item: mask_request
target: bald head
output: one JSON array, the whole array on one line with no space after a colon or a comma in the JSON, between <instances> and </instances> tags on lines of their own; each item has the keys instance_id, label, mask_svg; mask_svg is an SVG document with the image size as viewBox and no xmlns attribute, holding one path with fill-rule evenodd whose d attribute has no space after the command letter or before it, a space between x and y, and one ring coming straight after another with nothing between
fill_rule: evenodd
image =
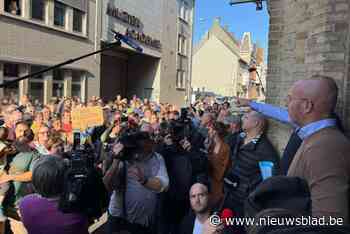
<instances>
[{"instance_id":1,"label":"bald head","mask_svg":"<svg viewBox=\"0 0 350 234\"><path fill-rule=\"evenodd\" d=\"M295 89L299 89L300 96L309 99L313 102L314 106L314 111L324 115L328 115L335 111L334 110L337 102L338 88L335 82L332 78L323 76L316 76L311 77L311 79L298 81L295 85Z\"/></svg>"},{"instance_id":2,"label":"bald head","mask_svg":"<svg viewBox=\"0 0 350 234\"><path fill-rule=\"evenodd\" d=\"M292 120L301 126L302 124L328 118L333 114L336 106L338 93L338 89L336 83L332 78L324 76L317 75L305 80L301 80L296 82L291 89L289 96L288 107L289 114Z\"/></svg>"},{"instance_id":3,"label":"bald head","mask_svg":"<svg viewBox=\"0 0 350 234\"><path fill-rule=\"evenodd\" d=\"M190 191L190 196L196 192L198 192L198 191L202 193L205 192L203 193L208 193L208 189L207 186L203 185L205 184L200 183L196 183L192 185Z\"/></svg>"}]
</instances>

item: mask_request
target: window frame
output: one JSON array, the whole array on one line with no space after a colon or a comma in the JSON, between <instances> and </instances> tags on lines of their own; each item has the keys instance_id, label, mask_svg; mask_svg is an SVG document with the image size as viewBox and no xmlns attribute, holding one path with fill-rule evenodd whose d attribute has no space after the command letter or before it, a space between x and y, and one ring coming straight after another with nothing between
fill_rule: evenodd
<instances>
[{"instance_id":1,"label":"window frame","mask_svg":"<svg viewBox=\"0 0 350 234\"><path fill-rule=\"evenodd\" d=\"M73 8L72 23L73 21L72 30L73 32L78 33L84 34L85 22L86 12L84 12L80 10ZM80 17L81 23L80 28L81 26L80 32L79 30L75 30L75 21L76 23L75 17L75 13L79 13L81 17L81 19Z\"/></svg>"},{"instance_id":2,"label":"window frame","mask_svg":"<svg viewBox=\"0 0 350 234\"><path fill-rule=\"evenodd\" d=\"M46 22L48 20L46 19L47 15L48 7L47 0L39 0L42 1L43 5L42 14L43 12L42 19L36 18L33 17L33 8L34 10L33 3L34 1L38 1L36 0L31 0L30 5L30 19L33 20L42 22Z\"/></svg>"},{"instance_id":3,"label":"window frame","mask_svg":"<svg viewBox=\"0 0 350 234\"><path fill-rule=\"evenodd\" d=\"M184 0L180 0L179 5L178 15L179 19L181 19L184 23L189 24L191 21L190 17L191 11L191 10L190 6L188 2Z\"/></svg>"},{"instance_id":4,"label":"window frame","mask_svg":"<svg viewBox=\"0 0 350 234\"><path fill-rule=\"evenodd\" d=\"M183 55L181 56L187 57L187 38L186 36L182 34L178 34L178 54Z\"/></svg>"},{"instance_id":5,"label":"window frame","mask_svg":"<svg viewBox=\"0 0 350 234\"><path fill-rule=\"evenodd\" d=\"M33 74L33 73L38 72L46 68L43 66L35 65L31 65L30 68L30 73ZM37 82L44 82L45 76L46 75L42 73L41 72L40 77L41 78L33 77L28 81L32 82L30 81ZM33 69L34 68L36 69Z\"/></svg>"},{"instance_id":6,"label":"window frame","mask_svg":"<svg viewBox=\"0 0 350 234\"><path fill-rule=\"evenodd\" d=\"M53 25L57 27L64 28L66 28L67 22L67 14L68 6L60 2L56 1L54 1L54 5L53 20ZM56 7L59 8L58 6L61 6L64 11L63 16L63 25L59 24L56 24L57 20L56 22Z\"/></svg>"},{"instance_id":7,"label":"window frame","mask_svg":"<svg viewBox=\"0 0 350 234\"><path fill-rule=\"evenodd\" d=\"M32 84L39 85L37 84L42 85L43 89L42 92L42 96L39 101L42 103L43 103L44 99L45 91L44 93L45 83L45 74L42 73L40 76L42 78L32 77L30 80L29 78L28 91L30 94L31 98L33 98L32 95ZM35 72L37 72L44 69L46 67L37 65L31 65L30 68L30 73L33 74ZM33 69L34 68L36 69Z\"/></svg>"},{"instance_id":8,"label":"window frame","mask_svg":"<svg viewBox=\"0 0 350 234\"><path fill-rule=\"evenodd\" d=\"M14 0L4 0L3 2L4 6L4 12L9 13L7 14L15 15L21 17L23 16L23 3L22 1L24 0L15 0L16 1L17 9L18 7L16 14L13 14L10 10L10 5L7 4L12 4L10 3Z\"/></svg>"},{"instance_id":9,"label":"window frame","mask_svg":"<svg viewBox=\"0 0 350 234\"><path fill-rule=\"evenodd\" d=\"M82 99L83 89L82 91L83 87L83 71L73 70L72 71L71 91L71 96L76 96L74 95L73 94L73 86L75 85L79 85L80 87L80 93L79 98ZM74 77L77 73L79 77L80 75L80 81L78 81L74 80Z\"/></svg>"},{"instance_id":10,"label":"window frame","mask_svg":"<svg viewBox=\"0 0 350 234\"><path fill-rule=\"evenodd\" d=\"M19 67L20 65L16 63L5 62L4 64L3 62L3 72L4 80L9 80L14 79L19 77L20 73L20 69ZM7 69L6 68L7 65L14 66L15 66L17 71L16 72L17 74L15 76L11 75L7 75L6 72Z\"/></svg>"},{"instance_id":11,"label":"window frame","mask_svg":"<svg viewBox=\"0 0 350 234\"><path fill-rule=\"evenodd\" d=\"M3 63L3 82L12 81L20 77L20 64L8 62L4 62L6 63ZM17 67L17 74L16 76L10 75L10 76L5 74L5 66L8 65L13 65ZM6 95L5 94L7 93L6 89L7 90L17 89L16 93L16 97L15 98L19 98L19 82L12 84L6 87L4 87L3 91L4 93L4 96L8 96ZM14 98L13 97L10 96L10 98ZM10 94L11 96L11 93Z\"/></svg>"},{"instance_id":12,"label":"window frame","mask_svg":"<svg viewBox=\"0 0 350 234\"><path fill-rule=\"evenodd\" d=\"M183 20L188 23L189 22L188 18L189 6L187 2L186 1L182 2L184 3L184 11Z\"/></svg>"},{"instance_id":13,"label":"window frame","mask_svg":"<svg viewBox=\"0 0 350 234\"><path fill-rule=\"evenodd\" d=\"M53 71L52 84L52 96L55 97L63 97L64 95L64 70L62 69L57 69ZM56 96L54 91L57 90L53 87L56 85L61 85L62 87L62 95L60 96ZM62 80L54 79L58 76L56 76L57 72L60 72L62 76Z\"/></svg>"},{"instance_id":14,"label":"window frame","mask_svg":"<svg viewBox=\"0 0 350 234\"><path fill-rule=\"evenodd\" d=\"M186 79L187 71L183 69L177 69L176 82L176 89L178 89L185 90L186 88ZM180 73L180 77L179 75Z\"/></svg>"}]
</instances>

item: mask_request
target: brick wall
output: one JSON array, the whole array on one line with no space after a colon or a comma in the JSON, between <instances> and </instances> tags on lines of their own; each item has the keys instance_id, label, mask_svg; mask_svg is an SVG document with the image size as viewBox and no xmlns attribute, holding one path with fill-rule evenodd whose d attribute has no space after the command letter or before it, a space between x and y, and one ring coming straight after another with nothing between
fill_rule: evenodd
<instances>
[{"instance_id":1,"label":"brick wall","mask_svg":"<svg viewBox=\"0 0 350 234\"><path fill-rule=\"evenodd\" d=\"M319 0L315 1L305 0L269 0L270 17L269 50L267 80L267 102L278 105L285 105L285 98L288 90L294 81L310 77L315 74L327 75L335 79L340 90L337 111L349 131L350 124L350 84L348 75L350 71L349 62L350 42L349 37L350 1L346 0ZM291 129L276 122L272 122L269 134L276 147L282 152L289 137Z\"/></svg>"}]
</instances>

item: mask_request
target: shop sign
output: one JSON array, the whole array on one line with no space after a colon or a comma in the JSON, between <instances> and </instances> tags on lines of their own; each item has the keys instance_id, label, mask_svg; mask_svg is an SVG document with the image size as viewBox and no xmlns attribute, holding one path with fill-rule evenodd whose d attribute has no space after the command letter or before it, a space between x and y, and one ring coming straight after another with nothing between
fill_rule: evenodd
<instances>
[{"instance_id":1,"label":"shop sign","mask_svg":"<svg viewBox=\"0 0 350 234\"><path fill-rule=\"evenodd\" d=\"M161 49L161 44L160 40L155 39L150 36L145 34L145 33L138 31L141 29L142 21L138 18L137 17L132 15L127 12L117 8L111 4L109 3L107 7L107 15L108 15L117 19L139 30L136 30L132 28L127 28L125 35L137 41L149 46L157 49Z\"/></svg>"},{"instance_id":2,"label":"shop sign","mask_svg":"<svg viewBox=\"0 0 350 234\"><path fill-rule=\"evenodd\" d=\"M157 49L161 49L161 44L160 40L155 39L145 34L134 30L129 28L127 28L126 32L126 36L127 36L146 45L153 47Z\"/></svg>"},{"instance_id":3,"label":"shop sign","mask_svg":"<svg viewBox=\"0 0 350 234\"><path fill-rule=\"evenodd\" d=\"M127 12L119 9L115 7L111 4L108 4L106 14L117 19L132 26L137 28L141 28L141 24L142 24L140 19L132 15L131 15Z\"/></svg>"}]
</instances>

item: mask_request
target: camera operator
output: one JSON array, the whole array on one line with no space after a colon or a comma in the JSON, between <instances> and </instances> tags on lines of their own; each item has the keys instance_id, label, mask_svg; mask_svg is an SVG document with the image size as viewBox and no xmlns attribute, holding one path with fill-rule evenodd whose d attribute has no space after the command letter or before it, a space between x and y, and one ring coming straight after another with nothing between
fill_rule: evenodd
<instances>
[{"instance_id":1,"label":"camera operator","mask_svg":"<svg viewBox=\"0 0 350 234\"><path fill-rule=\"evenodd\" d=\"M109 216L108 218L107 233L112 233L124 230L132 234L151 233L151 228L157 201L157 194L166 190L169 184L169 180L163 157L153 151L153 143L148 134L142 131L138 133L126 136L120 140L120 142L113 147L114 157L112 165L105 174L104 181L106 187L112 194L108 210Z\"/></svg>"},{"instance_id":2,"label":"camera operator","mask_svg":"<svg viewBox=\"0 0 350 234\"><path fill-rule=\"evenodd\" d=\"M39 160L36 164L33 171L33 186L36 194L26 195L21 201L19 205L23 223L29 234L42 234L46 233L55 234L88 234L88 219L83 214L77 213L64 213L58 209L58 203L64 187L64 181L65 165L63 160L55 156L51 156L49 157L45 157Z\"/></svg>"},{"instance_id":3,"label":"camera operator","mask_svg":"<svg viewBox=\"0 0 350 234\"><path fill-rule=\"evenodd\" d=\"M178 233L178 228L183 218L187 213L189 209L188 198L188 192L193 181L193 169L191 159L191 145L186 137L187 136L184 123L177 121L171 121L169 124L169 134L164 139L164 144L160 152L164 157L170 180L170 185L169 189L161 198L161 213L159 216L161 221L159 221L161 233Z\"/></svg>"},{"instance_id":4,"label":"camera operator","mask_svg":"<svg viewBox=\"0 0 350 234\"><path fill-rule=\"evenodd\" d=\"M122 135L126 134L126 133L128 129L127 122L120 122L123 120L120 118L116 118L111 125L106 129L102 135L101 134L100 140L103 145L102 151L101 154L101 158L103 161L103 172L104 172L108 169L112 162L112 157L107 157L112 153L111 151L111 147L118 142L118 141Z\"/></svg>"},{"instance_id":5,"label":"camera operator","mask_svg":"<svg viewBox=\"0 0 350 234\"><path fill-rule=\"evenodd\" d=\"M111 126L107 128L101 136L100 139L103 144L111 144L116 142L120 136L122 132L122 127L119 120L115 120Z\"/></svg>"}]
</instances>

